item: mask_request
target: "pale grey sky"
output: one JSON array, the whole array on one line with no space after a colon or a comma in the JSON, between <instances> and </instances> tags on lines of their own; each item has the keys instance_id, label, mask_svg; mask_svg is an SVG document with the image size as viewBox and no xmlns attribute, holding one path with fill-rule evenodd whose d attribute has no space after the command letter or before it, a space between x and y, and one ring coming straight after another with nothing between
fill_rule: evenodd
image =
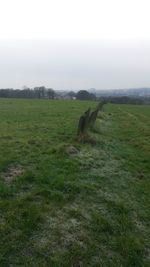
<instances>
[{"instance_id":1,"label":"pale grey sky","mask_svg":"<svg viewBox=\"0 0 150 267\"><path fill-rule=\"evenodd\" d=\"M0 0L0 88L8 88L6 87L20 88L25 85L31 87L43 85L57 89L86 89L93 87L98 89L117 88L140 87L150 87L150 30L149 32L150 19L149 12L150 8L150 4L149 0L67 0Z\"/></svg>"},{"instance_id":2,"label":"pale grey sky","mask_svg":"<svg viewBox=\"0 0 150 267\"><path fill-rule=\"evenodd\" d=\"M57 89L87 89L93 87L99 89L118 88L139 87L143 86L150 87L150 42L146 41L132 41L126 40L118 41L90 40L75 40L69 41L55 40L37 40L1 41L0 46L0 88L12 87L15 88L20 88L24 85L31 87L43 85Z\"/></svg>"}]
</instances>

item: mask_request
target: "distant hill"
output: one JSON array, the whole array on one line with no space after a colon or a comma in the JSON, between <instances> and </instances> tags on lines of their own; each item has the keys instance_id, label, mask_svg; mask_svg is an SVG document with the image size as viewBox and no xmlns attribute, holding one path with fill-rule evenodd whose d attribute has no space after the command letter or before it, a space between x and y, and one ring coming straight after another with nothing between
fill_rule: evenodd
<instances>
[{"instance_id":1,"label":"distant hill","mask_svg":"<svg viewBox=\"0 0 150 267\"><path fill-rule=\"evenodd\" d=\"M150 88L137 88L121 89L113 89L101 90L93 88L92 88L88 90L89 92L94 93L97 97L104 96L122 96L139 97L143 97L150 96Z\"/></svg>"}]
</instances>

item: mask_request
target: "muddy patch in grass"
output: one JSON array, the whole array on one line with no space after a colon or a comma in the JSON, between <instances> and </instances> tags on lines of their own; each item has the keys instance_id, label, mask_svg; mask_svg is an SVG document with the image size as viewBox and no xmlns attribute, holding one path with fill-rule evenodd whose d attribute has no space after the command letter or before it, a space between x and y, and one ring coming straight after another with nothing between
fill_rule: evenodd
<instances>
[{"instance_id":1,"label":"muddy patch in grass","mask_svg":"<svg viewBox=\"0 0 150 267\"><path fill-rule=\"evenodd\" d=\"M5 182L8 183L9 183L16 177L23 175L24 171L25 170L21 167L23 166L17 165L10 165L6 170L6 171L2 173L2 176Z\"/></svg>"}]
</instances>

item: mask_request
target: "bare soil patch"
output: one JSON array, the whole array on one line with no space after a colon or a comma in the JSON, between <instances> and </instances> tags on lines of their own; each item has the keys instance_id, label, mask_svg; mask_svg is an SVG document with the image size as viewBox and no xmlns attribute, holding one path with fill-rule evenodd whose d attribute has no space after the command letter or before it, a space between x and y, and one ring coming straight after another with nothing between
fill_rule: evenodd
<instances>
[{"instance_id":1,"label":"bare soil patch","mask_svg":"<svg viewBox=\"0 0 150 267\"><path fill-rule=\"evenodd\" d=\"M8 167L6 171L2 173L2 177L4 178L5 182L10 183L14 178L23 174L24 172L23 168L21 167L23 166L17 165L12 165Z\"/></svg>"},{"instance_id":2,"label":"bare soil patch","mask_svg":"<svg viewBox=\"0 0 150 267\"><path fill-rule=\"evenodd\" d=\"M69 155L77 155L79 152L79 150L75 147L71 145L66 148L66 153Z\"/></svg>"}]
</instances>

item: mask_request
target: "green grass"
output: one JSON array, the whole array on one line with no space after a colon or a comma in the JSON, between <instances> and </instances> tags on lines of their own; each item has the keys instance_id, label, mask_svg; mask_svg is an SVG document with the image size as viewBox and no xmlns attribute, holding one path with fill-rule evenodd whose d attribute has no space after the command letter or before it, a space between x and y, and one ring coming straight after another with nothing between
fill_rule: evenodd
<instances>
[{"instance_id":1,"label":"green grass","mask_svg":"<svg viewBox=\"0 0 150 267\"><path fill-rule=\"evenodd\" d=\"M81 144L76 141L77 126L79 117L89 106L95 108L96 102L31 100L0 99L0 229L0 266L34 266L75 267L79 266L142 267L150 266L150 250L149 246L150 238L150 202L149 198L150 188L149 178L150 168L150 119L150 106L117 105L105 105L103 114L99 114L94 130L89 135L97 142ZM70 145L75 146L80 152L73 156L66 153L66 148ZM9 177L11 168L23 170L18 176Z\"/></svg>"}]
</instances>

